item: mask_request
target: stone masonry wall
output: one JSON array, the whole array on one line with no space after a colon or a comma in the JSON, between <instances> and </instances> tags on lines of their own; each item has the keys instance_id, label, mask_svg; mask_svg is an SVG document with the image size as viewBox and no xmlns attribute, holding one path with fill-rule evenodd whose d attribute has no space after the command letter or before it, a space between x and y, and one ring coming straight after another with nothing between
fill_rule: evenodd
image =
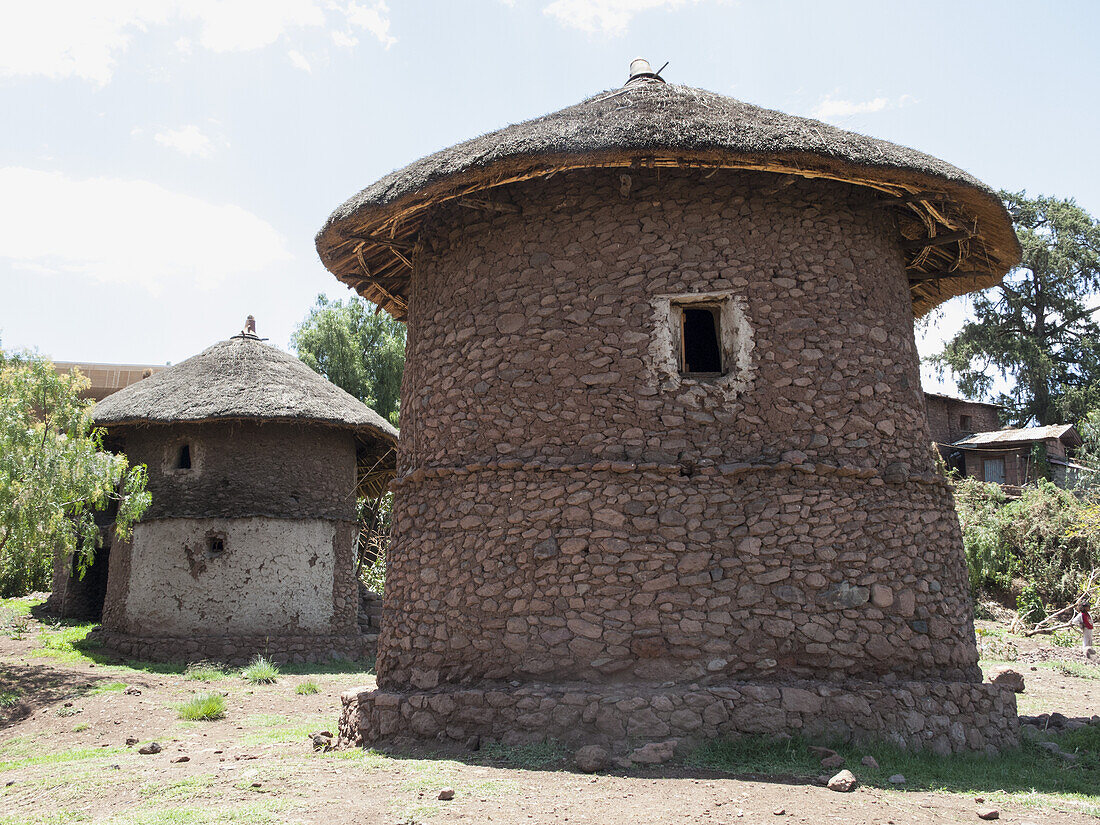
<instances>
[{"instance_id":1,"label":"stone masonry wall","mask_svg":"<svg viewBox=\"0 0 1100 825\"><path fill-rule=\"evenodd\" d=\"M592 169L516 185L493 193L522 207L518 216L443 206L425 229L412 286L400 461L378 674L383 689L422 688L487 679L632 681L757 680L898 676L911 679L978 680L965 568L950 492L935 476L919 375L907 282L892 220L867 191L824 181L785 182L770 175L634 169L629 175ZM735 374L721 381L683 379L669 371L668 297L704 294L734 302L737 316Z\"/></svg>"},{"instance_id":2,"label":"stone masonry wall","mask_svg":"<svg viewBox=\"0 0 1100 825\"><path fill-rule=\"evenodd\" d=\"M132 463L148 466L148 488L153 500L143 519L266 516L278 518L312 518L355 520L355 439L352 432L325 427L275 423L217 422L201 424L118 428L124 439L123 449ZM175 465L181 444L189 444L192 469L177 469Z\"/></svg>"},{"instance_id":3,"label":"stone masonry wall","mask_svg":"<svg viewBox=\"0 0 1100 825\"><path fill-rule=\"evenodd\" d=\"M926 395L927 412L931 434L934 441L949 444L974 433L994 431L1001 429L997 408L988 404L975 403L933 395ZM964 430L961 425L961 416L970 416L970 428Z\"/></svg>"},{"instance_id":4,"label":"stone masonry wall","mask_svg":"<svg viewBox=\"0 0 1100 825\"><path fill-rule=\"evenodd\" d=\"M339 727L341 743L360 746L381 741L413 738L465 742L471 737L519 745L553 739L572 746L598 744L620 753L649 741L675 739L682 747L705 740L747 734L800 733L812 741L871 743L887 741L908 750L929 750L943 755L961 751L997 751L1018 746L1019 728L1014 693L999 685L925 682L833 685L809 682L783 685L730 684L708 688L692 684L678 689L620 686L613 690L593 690L589 684L527 684L517 688L502 684L424 692L349 691L343 694Z\"/></svg>"}]
</instances>

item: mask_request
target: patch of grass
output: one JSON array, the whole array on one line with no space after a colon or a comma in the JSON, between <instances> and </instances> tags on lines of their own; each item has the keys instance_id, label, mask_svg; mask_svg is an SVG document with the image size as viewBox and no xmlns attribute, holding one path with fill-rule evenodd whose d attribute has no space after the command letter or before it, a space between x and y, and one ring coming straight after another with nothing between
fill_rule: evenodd
<instances>
[{"instance_id":1,"label":"patch of grass","mask_svg":"<svg viewBox=\"0 0 1100 825\"><path fill-rule=\"evenodd\" d=\"M252 684L272 684L276 682L280 672L278 667L272 662L263 656L257 655L241 672L242 677Z\"/></svg>"},{"instance_id":2,"label":"patch of grass","mask_svg":"<svg viewBox=\"0 0 1100 825\"><path fill-rule=\"evenodd\" d=\"M493 763L522 768L542 768L563 763L568 755L568 750L556 740L544 740L543 742L516 746L511 746L493 742L485 743L478 752L484 758Z\"/></svg>"},{"instance_id":3,"label":"patch of grass","mask_svg":"<svg viewBox=\"0 0 1100 825\"><path fill-rule=\"evenodd\" d=\"M225 697L218 693L197 694L188 701L178 706L177 710L180 719L191 721L209 721L219 719L225 715L226 703Z\"/></svg>"},{"instance_id":4,"label":"patch of grass","mask_svg":"<svg viewBox=\"0 0 1100 825\"><path fill-rule=\"evenodd\" d=\"M59 707L56 712L59 717L69 717L74 716L82 712L82 709L74 707L65 706Z\"/></svg>"},{"instance_id":5,"label":"patch of grass","mask_svg":"<svg viewBox=\"0 0 1100 825\"><path fill-rule=\"evenodd\" d=\"M90 724L86 723L79 723L72 728L72 732L77 733L81 732L90 728Z\"/></svg>"},{"instance_id":6,"label":"patch of grass","mask_svg":"<svg viewBox=\"0 0 1100 825\"><path fill-rule=\"evenodd\" d=\"M1096 666L1074 661L1066 661L1062 662L1043 662L1038 666L1055 670L1067 676L1088 679L1100 679L1100 669Z\"/></svg>"},{"instance_id":7,"label":"patch of grass","mask_svg":"<svg viewBox=\"0 0 1100 825\"><path fill-rule=\"evenodd\" d=\"M34 597L25 596L21 597L7 598L0 599L0 611L6 611L11 614L17 616L30 616L32 609L44 603L46 597Z\"/></svg>"},{"instance_id":8,"label":"patch of grass","mask_svg":"<svg viewBox=\"0 0 1100 825\"><path fill-rule=\"evenodd\" d=\"M296 686L295 691L296 695L312 695L318 693L320 689L316 683L312 681L306 681L308 682L301 683Z\"/></svg>"},{"instance_id":9,"label":"patch of grass","mask_svg":"<svg viewBox=\"0 0 1100 825\"><path fill-rule=\"evenodd\" d=\"M4 691L0 691L0 708L8 708L12 707L18 703L20 699L20 693L16 690L6 690Z\"/></svg>"},{"instance_id":10,"label":"patch of grass","mask_svg":"<svg viewBox=\"0 0 1100 825\"><path fill-rule=\"evenodd\" d=\"M1070 766L1061 758L1041 749L1034 743L1025 741L1020 749L990 759L983 754L965 753L943 757L927 752L907 752L885 743L862 748L850 745L833 746L847 761L847 766L864 784L890 789L887 777L899 772L907 778L905 790L943 791L968 794L1004 792L1008 797L1046 795L1062 799L1096 803L1096 789L1100 787L1100 728L1090 726L1052 738L1065 750L1078 753L1078 761ZM714 740L699 747L687 759L688 764L736 773L761 773L812 777L823 773L818 759L808 752L805 740L797 737L787 741L775 741L765 737L749 736L734 740ZM860 764L861 757L869 754L876 759L881 768L872 770Z\"/></svg>"},{"instance_id":11,"label":"patch of grass","mask_svg":"<svg viewBox=\"0 0 1100 825\"><path fill-rule=\"evenodd\" d=\"M221 823L247 823L251 825L263 825L267 823L284 823L286 819L278 815L283 806L276 799L227 807L219 807L205 803L184 806L166 807L160 805L128 812L104 821L106 825L217 825Z\"/></svg>"},{"instance_id":12,"label":"patch of grass","mask_svg":"<svg viewBox=\"0 0 1100 825\"><path fill-rule=\"evenodd\" d=\"M214 790L218 777L214 774L197 774L186 778L165 783L151 782L140 785L139 792L142 797L168 801L184 801L207 796L215 796Z\"/></svg>"},{"instance_id":13,"label":"patch of grass","mask_svg":"<svg viewBox=\"0 0 1100 825\"><path fill-rule=\"evenodd\" d=\"M58 811L49 813L29 814L25 813L15 816L0 816L0 825L69 825L67 823L91 821L91 816L83 812L77 811Z\"/></svg>"},{"instance_id":14,"label":"patch of grass","mask_svg":"<svg viewBox=\"0 0 1100 825\"><path fill-rule=\"evenodd\" d=\"M98 646L87 639L88 634L96 627L98 623L79 622L77 623L61 623L44 626L39 635L39 647L32 651L33 656L54 658L67 663L88 663L94 661L87 653Z\"/></svg>"},{"instance_id":15,"label":"patch of grass","mask_svg":"<svg viewBox=\"0 0 1100 825\"><path fill-rule=\"evenodd\" d=\"M184 672L184 677L189 680L205 682L217 681L224 678L228 675L224 666L218 663L206 661L188 664Z\"/></svg>"},{"instance_id":16,"label":"patch of grass","mask_svg":"<svg viewBox=\"0 0 1100 825\"><path fill-rule=\"evenodd\" d=\"M107 693L122 693L126 688L128 683L122 682L102 682L94 685L85 691L85 695L97 695Z\"/></svg>"},{"instance_id":17,"label":"patch of grass","mask_svg":"<svg viewBox=\"0 0 1100 825\"><path fill-rule=\"evenodd\" d=\"M308 738L312 733L322 729L334 730L331 718L318 716L299 718L293 721L284 716L272 714L258 714L245 719L244 724L256 731L242 736L240 741L244 745L276 744L297 742L308 743Z\"/></svg>"},{"instance_id":18,"label":"patch of grass","mask_svg":"<svg viewBox=\"0 0 1100 825\"><path fill-rule=\"evenodd\" d=\"M106 748L80 748L54 753L28 755L20 758L0 762L0 772L41 765L54 765L106 756L124 751L123 747L110 747Z\"/></svg>"}]
</instances>

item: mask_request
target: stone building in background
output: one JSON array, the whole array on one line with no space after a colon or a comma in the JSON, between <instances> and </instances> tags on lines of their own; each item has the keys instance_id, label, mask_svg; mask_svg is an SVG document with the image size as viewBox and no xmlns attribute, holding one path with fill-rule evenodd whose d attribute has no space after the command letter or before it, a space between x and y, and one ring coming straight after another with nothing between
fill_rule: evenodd
<instances>
[{"instance_id":1,"label":"stone building in background","mask_svg":"<svg viewBox=\"0 0 1100 825\"><path fill-rule=\"evenodd\" d=\"M925 398L931 436L947 467L961 476L1001 485L1009 495L1018 495L1023 486L1044 478L1065 489L1074 487L1080 474L1090 469L1075 460L1075 452L1083 443L1075 427L1066 424L1017 428L1002 427L1000 421L1000 405L925 392Z\"/></svg>"},{"instance_id":2,"label":"stone building in background","mask_svg":"<svg viewBox=\"0 0 1100 825\"><path fill-rule=\"evenodd\" d=\"M94 423L107 429L107 446L126 453L132 464L146 464L152 503L127 542L110 535L83 580L73 577L63 560L58 560L49 608L58 613L102 616L100 639L111 651L135 658L191 661L208 658L234 663L260 652L283 660L325 660L336 654L358 658L373 649L374 637L360 633L355 557L358 532L356 494L376 494L392 478L397 431L372 410L308 368L296 358L262 342L251 330L212 346L200 354L115 393L95 405Z\"/></svg>"},{"instance_id":3,"label":"stone building in background","mask_svg":"<svg viewBox=\"0 0 1100 825\"><path fill-rule=\"evenodd\" d=\"M1007 212L993 191L961 170L913 150L662 80L638 60L625 87L428 156L368 187L335 211L316 239L322 261L337 277L409 324L394 520L378 658L378 689L345 694L340 737L356 744L403 736L601 743L622 751L647 741L786 730L854 739L885 738L942 752L1001 747L1017 741L1013 694L980 681L960 535L949 486L935 473L912 320L951 296L995 284L1021 254Z\"/></svg>"}]
</instances>

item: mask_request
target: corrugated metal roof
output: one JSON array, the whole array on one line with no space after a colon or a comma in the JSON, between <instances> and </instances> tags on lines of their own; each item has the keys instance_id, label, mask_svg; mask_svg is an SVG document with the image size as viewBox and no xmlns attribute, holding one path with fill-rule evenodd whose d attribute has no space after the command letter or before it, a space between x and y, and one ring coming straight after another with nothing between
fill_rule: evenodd
<instances>
[{"instance_id":1,"label":"corrugated metal roof","mask_svg":"<svg viewBox=\"0 0 1100 825\"><path fill-rule=\"evenodd\" d=\"M1033 442L1051 439L1061 439L1066 435L1072 433L1071 441L1079 444L1081 440L1073 426L1064 424L1014 429L1007 429L989 432L978 433L956 442L953 446L971 446L1008 444Z\"/></svg>"}]
</instances>

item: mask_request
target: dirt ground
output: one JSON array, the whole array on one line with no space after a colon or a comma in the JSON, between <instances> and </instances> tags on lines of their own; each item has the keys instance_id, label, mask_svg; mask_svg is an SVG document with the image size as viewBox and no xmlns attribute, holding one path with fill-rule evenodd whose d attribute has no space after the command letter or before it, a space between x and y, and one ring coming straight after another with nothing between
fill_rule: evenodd
<instances>
[{"instance_id":1,"label":"dirt ground","mask_svg":"<svg viewBox=\"0 0 1100 825\"><path fill-rule=\"evenodd\" d=\"M965 792L861 786L850 794L831 792L808 777L725 774L679 762L653 770L586 775L572 770L568 755L552 747L393 755L355 750L315 753L309 735L318 730L334 731L340 692L374 681L370 672L346 665L283 672L274 685L250 685L235 672L206 684L154 666L115 665L71 646L87 628L51 628L10 611L0 618L0 698L0 823L206 823L210 822L287 823L602 823L865 823L879 825L976 821L980 807L997 807L1002 822L1071 825L1100 820L1100 787L1094 797L982 787ZM1028 691L1020 697L1021 713L1060 712L1071 717L1100 713L1100 668L1067 648L1051 648L1048 642L1015 640ZM226 716L218 721L182 722L175 707L193 695L213 691L226 695ZM304 696L295 690L308 681L316 684L320 692ZM161 752L142 756L138 747L155 740ZM444 786L456 791L451 802L436 798ZM1003 626L987 625L987 631L1006 639Z\"/></svg>"}]
</instances>

